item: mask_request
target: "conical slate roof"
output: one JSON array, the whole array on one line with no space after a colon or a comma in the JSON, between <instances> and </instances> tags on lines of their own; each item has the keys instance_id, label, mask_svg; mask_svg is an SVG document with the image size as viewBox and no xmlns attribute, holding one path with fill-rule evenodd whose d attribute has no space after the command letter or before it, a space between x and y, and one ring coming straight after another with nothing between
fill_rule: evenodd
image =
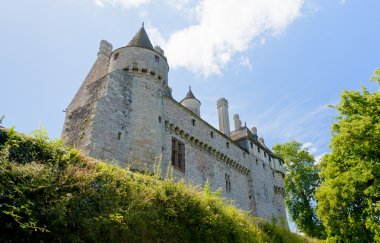
<instances>
[{"instance_id":1,"label":"conical slate roof","mask_svg":"<svg viewBox=\"0 0 380 243\"><path fill-rule=\"evenodd\" d=\"M189 90L184 99L196 99L194 95L191 90L191 87L189 87Z\"/></svg>"},{"instance_id":2,"label":"conical slate roof","mask_svg":"<svg viewBox=\"0 0 380 243\"><path fill-rule=\"evenodd\" d=\"M144 25L142 25L142 26L140 29L133 38L128 44L127 47L141 47L149 49L154 50L154 49L144 28Z\"/></svg>"},{"instance_id":3,"label":"conical slate roof","mask_svg":"<svg viewBox=\"0 0 380 243\"><path fill-rule=\"evenodd\" d=\"M200 102L194 95L192 91L191 90L191 86L189 86L189 90L185 97L183 98L181 102L184 100L189 99L194 99L199 101Z\"/></svg>"}]
</instances>

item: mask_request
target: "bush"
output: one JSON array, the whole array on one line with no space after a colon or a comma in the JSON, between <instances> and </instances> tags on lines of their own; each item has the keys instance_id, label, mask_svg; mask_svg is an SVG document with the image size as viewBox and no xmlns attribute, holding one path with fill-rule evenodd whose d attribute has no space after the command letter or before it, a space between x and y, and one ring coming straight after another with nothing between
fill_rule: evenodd
<instances>
[{"instance_id":1,"label":"bush","mask_svg":"<svg viewBox=\"0 0 380 243\"><path fill-rule=\"evenodd\" d=\"M96 242L303 242L307 240L286 230L264 222L257 224L255 219L227 204L218 196L218 192L212 193L207 186L204 190L179 182L175 183L170 180L162 180L157 176L146 175L109 165L81 155L76 150L64 147L60 141L48 141L46 133L39 131L34 134L34 138L18 134L13 130L0 130L0 241L17 242L29 241Z\"/></svg>"}]
</instances>

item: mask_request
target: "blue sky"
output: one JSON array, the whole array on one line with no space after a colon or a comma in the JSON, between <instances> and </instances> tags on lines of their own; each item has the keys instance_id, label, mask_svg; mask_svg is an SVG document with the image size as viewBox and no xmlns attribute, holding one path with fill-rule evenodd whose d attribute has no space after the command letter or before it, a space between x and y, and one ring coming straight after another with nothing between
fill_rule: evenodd
<instances>
[{"instance_id":1,"label":"blue sky","mask_svg":"<svg viewBox=\"0 0 380 243\"><path fill-rule=\"evenodd\" d=\"M374 85L368 81L375 68L380 68L380 14L380 1L374 0L361 1L345 0L172 0L38 0L34 1L20 0L2 0L0 4L0 62L1 70L0 114L5 114L4 127L15 126L18 131L28 133L42 126L46 127L51 138L59 138L65 115L62 111L66 108L81 84L95 60L100 40L106 39L116 48L126 45L140 27L143 20L153 45L158 44L164 48L170 66L169 83L173 90L174 99L181 100L185 95L190 84L196 97L202 102L201 115L207 121L217 127L216 99L223 97L229 100L230 123L232 128L232 115L238 113L248 127L256 126L260 137L264 137L267 147L294 139L303 143L317 156L329 151L330 128L335 112L326 105L337 103L342 89L359 89L362 84L374 90Z\"/></svg>"}]
</instances>

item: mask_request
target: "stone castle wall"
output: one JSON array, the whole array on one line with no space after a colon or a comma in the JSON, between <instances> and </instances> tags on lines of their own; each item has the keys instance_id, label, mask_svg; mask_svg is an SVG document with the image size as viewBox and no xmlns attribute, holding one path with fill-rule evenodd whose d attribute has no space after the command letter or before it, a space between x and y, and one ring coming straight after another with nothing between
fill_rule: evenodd
<instances>
[{"instance_id":1,"label":"stone castle wall","mask_svg":"<svg viewBox=\"0 0 380 243\"><path fill-rule=\"evenodd\" d=\"M204 185L208 179L213 191L222 188L222 196L230 200L234 200L236 205L241 208L247 210L251 210L252 214L270 219L273 217L277 218L282 217L286 219L284 212L278 210L282 204L278 204L277 201L283 202L280 196L274 189L283 190L283 185L279 184L282 180L282 174L274 168L275 160L271 158L271 164L269 160L269 153L265 157L263 149L258 153L258 145L254 143L249 149L243 148L226 136L214 128L195 114L172 99L168 97L164 97L165 116L165 132L166 136L165 145L166 150L164 158L168 161L163 164L167 166L170 161L172 136L185 143L185 161L186 165L184 173L176 169L174 174L178 177L182 177L195 184ZM225 179L225 174L231 175L231 192L226 192Z\"/></svg>"},{"instance_id":2,"label":"stone castle wall","mask_svg":"<svg viewBox=\"0 0 380 243\"><path fill-rule=\"evenodd\" d=\"M244 127L231 133L231 137L227 136L206 122L197 114L182 105L166 95L168 66L165 57L153 50L137 47L124 47L111 52L112 45L102 42L98 57L92 69L68 108L62 136L66 144L75 146L86 154L124 167L129 165L133 169L153 171L154 164L161 163L162 174L164 178L167 168L171 165L172 137L185 143L185 171L172 169L175 177L184 179L194 184L203 186L208 180L213 191L221 188L223 197L234 201L236 206L245 210L250 210L252 214L269 219L282 217L286 219L283 197L284 193L282 167L281 163L254 134ZM231 190L226 189L226 175L230 176Z\"/></svg>"}]
</instances>

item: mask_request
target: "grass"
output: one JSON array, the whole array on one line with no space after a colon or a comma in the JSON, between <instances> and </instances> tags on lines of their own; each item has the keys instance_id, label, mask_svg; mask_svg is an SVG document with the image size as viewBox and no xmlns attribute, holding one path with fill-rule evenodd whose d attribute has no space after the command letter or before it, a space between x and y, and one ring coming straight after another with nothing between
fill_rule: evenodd
<instances>
[{"instance_id":1,"label":"grass","mask_svg":"<svg viewBox=\"0 0 380 243\"><path fill-rule=\"evenodd\" d=\"M12 130L0 129L0 241L11 242L35 241L90 242L311 242L311 241L265 221L251 217L247 214L226 203L216 192L210 192L209 187L201 188L189 185L182 181L174 182L169 179L163 180L157 176L138 173L107 164L82 155L77 150L65 147L58 141L50 141L42 130L35 132L33 137L19 134Z\"/></svg>"}]
</instances>

